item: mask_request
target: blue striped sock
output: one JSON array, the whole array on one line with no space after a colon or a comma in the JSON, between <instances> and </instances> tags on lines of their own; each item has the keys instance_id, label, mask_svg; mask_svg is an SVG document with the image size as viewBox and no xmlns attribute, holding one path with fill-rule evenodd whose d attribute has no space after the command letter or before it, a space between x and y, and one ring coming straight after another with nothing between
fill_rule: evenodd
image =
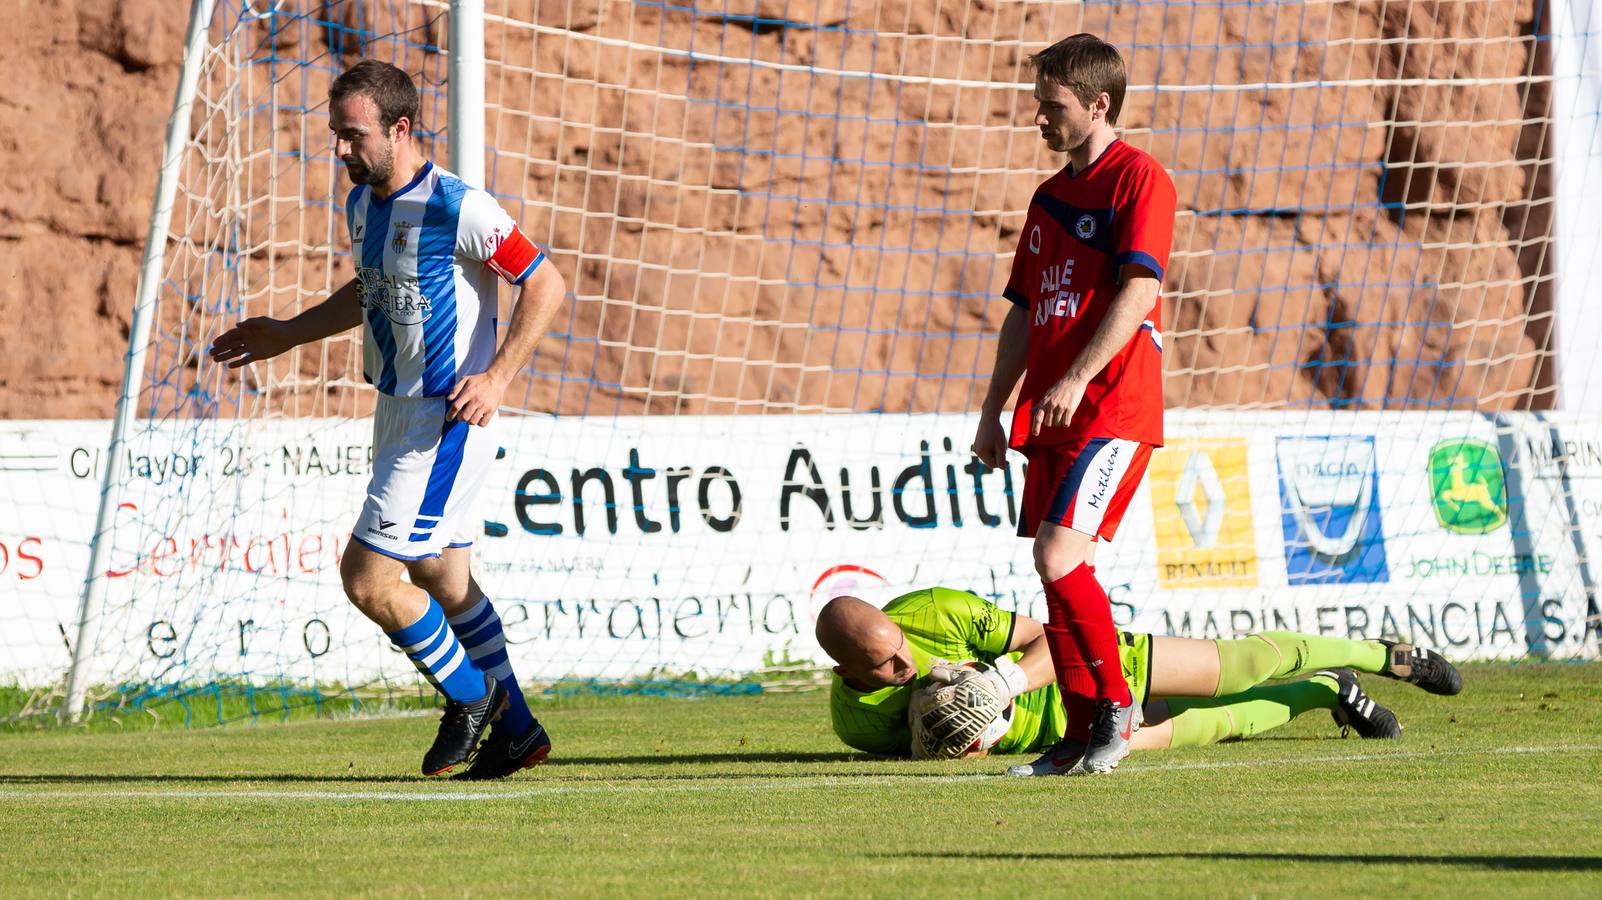
<instances>
[{"instance_id":1,"label":"blue striped sock","mask_svg":"<svg viewBox=\"0 0 1602 900\"><path fill-rule=\"evenodd\" d=\"M500 720L517 733L523 733L533 724L533 717L518 685L506 650L502 622L487 596L467 612L449 618L450 625L473 662L496 679L508 692L508 705Z\"/></svg>"},{"instance_id":2,"label":"blue striped sock","mask_svg":"<svg viewBox=\"0 0 1602 900\"><path fill-rule=\"evenodd\" d=\"M430 597L427 608L418 621L398 631L387 633L393 643L404 652L417 668L447 699L462 703L471 703L485 698L486 688L483 672L475 666L447 623L442 608Z\"/></svg>"}]
</instances>

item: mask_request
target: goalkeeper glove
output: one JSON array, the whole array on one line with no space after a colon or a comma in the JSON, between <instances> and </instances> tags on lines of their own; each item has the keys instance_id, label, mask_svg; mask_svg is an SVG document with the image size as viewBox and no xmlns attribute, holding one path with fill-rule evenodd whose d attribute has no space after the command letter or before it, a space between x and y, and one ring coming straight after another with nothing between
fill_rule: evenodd
<instances>
[{"instance_id":1,"label":"goalkeeper glove","mask_svg":"<svg viewBox=\"0 0 1602 900\"><path fill-rule=\"evenodd\" d=\"M986 691L1004 700L1010 700L1028 690L1028 676L1017 663L1005 656L1001 656L986 668L979 668L972 664L963 665L937 660L929 672L930 683L943 684L954 684L970 680L978 680L984 683Z\"/></svg>"}]
</instances>

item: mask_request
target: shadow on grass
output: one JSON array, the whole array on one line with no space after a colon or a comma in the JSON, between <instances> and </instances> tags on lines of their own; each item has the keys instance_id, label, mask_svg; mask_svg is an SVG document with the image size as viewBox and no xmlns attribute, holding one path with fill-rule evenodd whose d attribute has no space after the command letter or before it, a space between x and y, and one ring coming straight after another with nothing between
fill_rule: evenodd
<instances>
[{"instance_id":1,"label":"shadow on grass","mask_svg":"<svg viewBox=\"0 0 1602 900\"><path fill-rule=\"evenodd\" d=\"M669 753L620 756L592 756L586 757L554 756L544 765L551 766L621 764L626 765L653 764L789 763L810 763L861 762L885 759L865 754L839 751L813 752L801 752L768 751L764 752L748 752L673 754Z\"/></svg>"},{"instance_id":2,"label":"shadow on grass","mask_svg":"<svg viewBox=\"0 0 1602 900\"><path fill-rule=\"evenodd\" d=\"M1359 853L1331 854L1296 852L1268 852L1200 851L1127 853L910 851L899 853L876 854L881 858L989 861L1054 861L1073 862L1118 861L1145 862L1158 859L1189 861L1259 861L1276 863L1349 864L1445 865L1473 867L1500 870L1537 871L1602 871L1602 856L1515 855L1363 854Z\"/></svg>"},{"instance_id":3,"label":"shadow on grass","mask_svg":"<svg viewBox=\"0 0 1602 900\"><path fill-rule=\"evenodd\" d=\"M555 774L555 770L578 766L600 767L600 771L538 780L542 781L605 782L724 780L740 779L885 777L901 774L921 777L930 774L925 770L903 772L883 771L842 771L832 768L798 772L747 772L720 770L686 773L652 773L608 772L607 766L749 764L753 763L798 764L860 763L875 761L878 757L842 752L792 753L774 752L663 754L624 756L559 757L539 767L539 771ZM230 784L234 783L375 785L449 784L449 777L430 777L409 773L386 775L325 775L284 773L186 774L37 773L33 774L0 774L0 786L45 785ZM523 776L505 783L534 783L535 777Z\"/></svg>"},{"instance_id":4,"label":"shadow on grass","mask_svg":"<svg viewBox=\"0 0 1602 900\"><path fill-rule=\"evenodd\" d=\"M387 775L364 776L344 775L265 774L248 775L148 774L22 774L0 775L0 786L53 785L179 784L188 783L224 784L233 783L344 784L351 785L416 783L423 780L423 776Z\"/></svg>"}]
</instances>

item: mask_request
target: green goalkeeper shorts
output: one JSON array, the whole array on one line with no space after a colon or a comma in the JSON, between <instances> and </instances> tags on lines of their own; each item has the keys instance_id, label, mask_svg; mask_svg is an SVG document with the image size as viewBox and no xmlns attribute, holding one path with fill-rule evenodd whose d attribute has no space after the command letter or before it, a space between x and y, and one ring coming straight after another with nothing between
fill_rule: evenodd
<instances>
[{"instance_id":1,"label":"green goalkeeper shorts","mask_svg":"<svg viewBox=\"0 0 1602 900\"><path fill-rule=\"evenodd\" d=\"M1014 725L991 752L995 754L1038 752L1054 744L1065 735L1066 717L1057 683L1020 695L1015 702ZM1123 675L1136 703L1142 705L1148 700L1151 666L1151 634L1119 632L1119 646Z\"/></svg>"},{"instance_id":2,"label":"green goalkeeper shorts","mask_svg":"<svg viewBox=\"0 0 1602 900\"><path fill-rule=\"evenodd\" d=\"M1119 632L1119 646L1124 678L1137 705L1144 705L1147 701L1150 682L1151 666L1151 634L1142 633Z\"/></svg>"}]
</instances>

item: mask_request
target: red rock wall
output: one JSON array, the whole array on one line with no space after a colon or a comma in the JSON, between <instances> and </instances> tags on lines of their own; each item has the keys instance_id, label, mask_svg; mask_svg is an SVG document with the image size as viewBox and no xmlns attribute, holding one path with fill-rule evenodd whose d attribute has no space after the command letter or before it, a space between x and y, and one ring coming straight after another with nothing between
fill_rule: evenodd
<instances>
[{"instance_id":1,"label":"red rock wall","mask_svg":"<svg viewBox=\"0 0 1602 900\"><path fill-rule=\"evenodd\" d=\"M1532 2L1030 5L968 0L868 3L730 0L732 19L612 1L491 0L489 9L573 32L490 29L490 116L493 190L525 200L517 215L551 251L577 298L539 354L540 377L518 387L515 405L566 412L739 412L766 409L964 410L980 402L1004 305L997 297L1031 190L1061 160L1044 151L1030 126L1028 93L1001 86L1027 80L1021 41L1091 29L1128 48L1134 85L1295 85L1268 90L1132 90L1119 125L1171 167L1183 207L1165 293L1170 406L1542 407L1547 211L1540 91L1515 82L1530 70ZM0 360L0 417L110 415L188 5L177 0L26 2L0 25L0 309L14 325ZM243 118L240 130L275 150L239 163L245 182L297 186L255 206L241 233L245 295L251 310L291 311L349 273L328 251L345 240L324 214L347 188L328 163L324 123L287 114ZM396 3L299 1L343 27L249 25L256 52L320 58L323 69L251 68L245 95L318 106L336 62L392 46L360 43L346 28L370 28ZM292 388L295 376L323 371L356 378L348 340L260 369L289 414L359 412L359 399ZM167 304L160 331L164 353L222 322L199 305ZM435 13L413 6L400 24L425 43L445 40ZM442 57L413 48L400 59L430 82L444 77ZM234 137L199 113L206 139L221 148ZM222 396L232 383L187 366ZM764 66L714 64L707 56L763 60ZM782 28L781 16L830 28ZM831 72L915 76L869 80ZM654 46L698 53L696 63Z\"/></svg>"}]
</instances>

